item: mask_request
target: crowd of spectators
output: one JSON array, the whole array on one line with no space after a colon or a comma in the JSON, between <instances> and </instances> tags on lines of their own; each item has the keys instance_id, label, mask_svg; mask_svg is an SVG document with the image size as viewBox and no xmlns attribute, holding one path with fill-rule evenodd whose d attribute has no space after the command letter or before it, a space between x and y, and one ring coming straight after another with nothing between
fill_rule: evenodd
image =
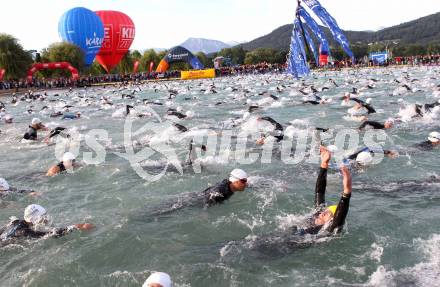
<instances>
[{"instance_id":1,"label":"crowd of spectators","mask_svg":"<svg viewBox=\"0 0 440 287\"><path fill-rule=\"evenodd\" d=\"M69 78L46 79L34 78L29 83L26 79L14 80L0 81L0 90L11 89L17 90L21 88L27 89L32 88L44 89L89 86L96 84L114 83L136 81L180 78L180 71L169 71L161 74L155 72L147 73L125 74L126 75L115 74L95 76L84 76L77 80ZM216 70L217 76L247 75L252 74L281 73L286 69L286 64L278 64L262 63L255 65L245 65L226 67L222 67ZM387 61L384 65L440 65L440 55L426 55L428 56L395 57ZM352 66L351 61L334 61L325 68L338 69ZM356 67L360 67L375 66L375 64L371 61L360 60L356 63Z\"/></svg>"},{"instance_id":2,"label":"crowd of spectators","mask_svg":"<svg viewBox=\"0 0 440 287\"><path fill-rule=\"evenodd\" d=\"M278 73L282 72L285 70L286 66L285 64L278 64L260 63L262 64L252 65L246 65L227 67L223 67L216 71L218 76L241 75L255 74Z\"/></svg>"},{"instance_id":3,"label":"crowd of spectators","mask_svg":"<svg viewBox=\"0 0 440 287\"><path fill-rule=\"evenodd\" d=\"M46 89L57 88L76 87L89 86L95 84L116 83L132 81L137 81L161 79L180 78L180 71L168 71L161 74L155 72L149 73L142 73L119 75L121 74L114 74L95 76L84 76L79 79L75 80L71 78L44 79L38 78L33 78L30 82L25 79L17 80L0 81L0 90L11 89L18 89L23 88L27 89L31 88Z\"/></svg>"},{"instance_id":4,"label":"crowd of spectators","mask_svg":"<svg viewBox=\"0 0 440 287\"><path fill-rule=\"evenodd\" d=\"M402 57L397 57L393 58L390 64L395 65L422 65L435 66L440 65L440 55L424 55L426 56L422 56Z\"/></svg>"},{"instance_id":5,"label":"crowd of spectators","mask_svg":"<svg viewBox=\"0 0 440 287\"><path fill-rule=\"evenodd\" d=\"M358 59L356 63L356 67L370 67L375 66L406 65L417 66L421 65L426 66L440 66L440 55L426 55L424 56L397 57L388 59L385 63L378 63L368 59ZM351 66L351 61L336 61L332 63L331 62L330 67L341 68Z\"/></svg>"}]
</instances>

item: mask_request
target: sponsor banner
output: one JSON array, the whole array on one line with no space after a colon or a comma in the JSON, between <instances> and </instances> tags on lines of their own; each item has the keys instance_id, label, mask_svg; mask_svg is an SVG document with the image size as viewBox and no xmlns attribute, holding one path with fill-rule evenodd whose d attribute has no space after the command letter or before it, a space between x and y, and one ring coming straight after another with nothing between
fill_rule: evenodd
<instances>
[{"instance_id":1,"label":"sponsor banner","mask_svg":"<svg viewBox=\"0 0 440 287\"><path fill-rule=\"evenodd\" d=\"M207 69L205 70L201 70L183 71L181 73L181 79L185 80L192 79L214 78L215 78L215 69Z\"/></svg>"}]
</instances>

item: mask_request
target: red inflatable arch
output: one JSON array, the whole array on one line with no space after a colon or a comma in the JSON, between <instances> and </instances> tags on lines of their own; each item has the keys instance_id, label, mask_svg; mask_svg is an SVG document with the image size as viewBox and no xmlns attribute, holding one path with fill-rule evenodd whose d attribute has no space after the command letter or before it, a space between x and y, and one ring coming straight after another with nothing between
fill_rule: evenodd
<instances>
[{"instance_id":1,"label":"red inflatable arch","mask_svg":"<svg viewBox=\"0 0 440 287\"><path fill-rule=\"evenodd\" d=\"M66 69L70 71L72 76L73 81L74 80L79 79L79 74L77 69L73 67L70 63L66 62L53 62L49 63L36 63L32 65L27 74L27 81L31 82L33 77L33 74L37 71L45 69Z\"/></svg>"}]
</instances>

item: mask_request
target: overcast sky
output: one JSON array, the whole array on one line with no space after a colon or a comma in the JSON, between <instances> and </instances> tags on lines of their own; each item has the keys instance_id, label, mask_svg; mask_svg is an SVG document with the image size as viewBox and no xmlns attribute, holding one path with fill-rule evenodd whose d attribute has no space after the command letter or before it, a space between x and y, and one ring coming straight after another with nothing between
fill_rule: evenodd
<instances>
[{"instance_id":1,"label":"overcast sky","mask_svg":"<svg viewBox=\"0 0 440 287\"><path fill-rule=\"evenodd\" d=\"M0 32L11 34L18 38L25 49L41 49L54 42L60 41L57 29L59 17L69 9L80 6L93 10L118 10L130 16L136 25L136 37L131 49L162 48L169 48L181 43L190 37L205 38L219 40L226 42L233 41L245 42L269 33L280 26L292 22L296 6L296 0L90 0L86 1L74 0L41 0L35 1L14 0L10 1L2 1L2 11L0 19ZM374 30L395 25L435 13L440 11L440 0L419 0L415 1L399 0L320 0L321 4L332 14L342 29L351 30Z\"/></svg>"}]
</instances>

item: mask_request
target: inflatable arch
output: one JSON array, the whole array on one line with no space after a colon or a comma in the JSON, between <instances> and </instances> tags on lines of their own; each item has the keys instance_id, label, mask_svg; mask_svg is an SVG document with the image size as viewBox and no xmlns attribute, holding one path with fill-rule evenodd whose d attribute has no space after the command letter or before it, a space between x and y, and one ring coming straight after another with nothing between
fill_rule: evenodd
<instances>
[{"instance_id":1,"label":"inflatable arch","mask_svg":"<svg viewBox=\"0 0 440 287\"><path fill-rule=\"evenodd\" d=\"M40 70L47 69L66 69L70 71L72 76L72 79L75 80L79 79L79 74L77 69L73 67L70 63L66 62L53 62L49 63L36 63L32 65L27 74L27 81L30 82L32 81L33 75L36 72Z\"/></svg>"},{"instance_id":2,"label":"inflatable arch","mask_svg":"<svg viewBox=\"0 0 440 287\"><path fill-rule=\"evenodd\" d=\"M203 69L204 67L197 57L193 55L190 51L185 48L180 46L176 46L168 51L167 55L162 59L158 66L156 70L156 72L161 73L163 73L167 71L170 65L170 64L178 62L185 62L190 64L193 69Z\"/></svg>"}]
</instances>

